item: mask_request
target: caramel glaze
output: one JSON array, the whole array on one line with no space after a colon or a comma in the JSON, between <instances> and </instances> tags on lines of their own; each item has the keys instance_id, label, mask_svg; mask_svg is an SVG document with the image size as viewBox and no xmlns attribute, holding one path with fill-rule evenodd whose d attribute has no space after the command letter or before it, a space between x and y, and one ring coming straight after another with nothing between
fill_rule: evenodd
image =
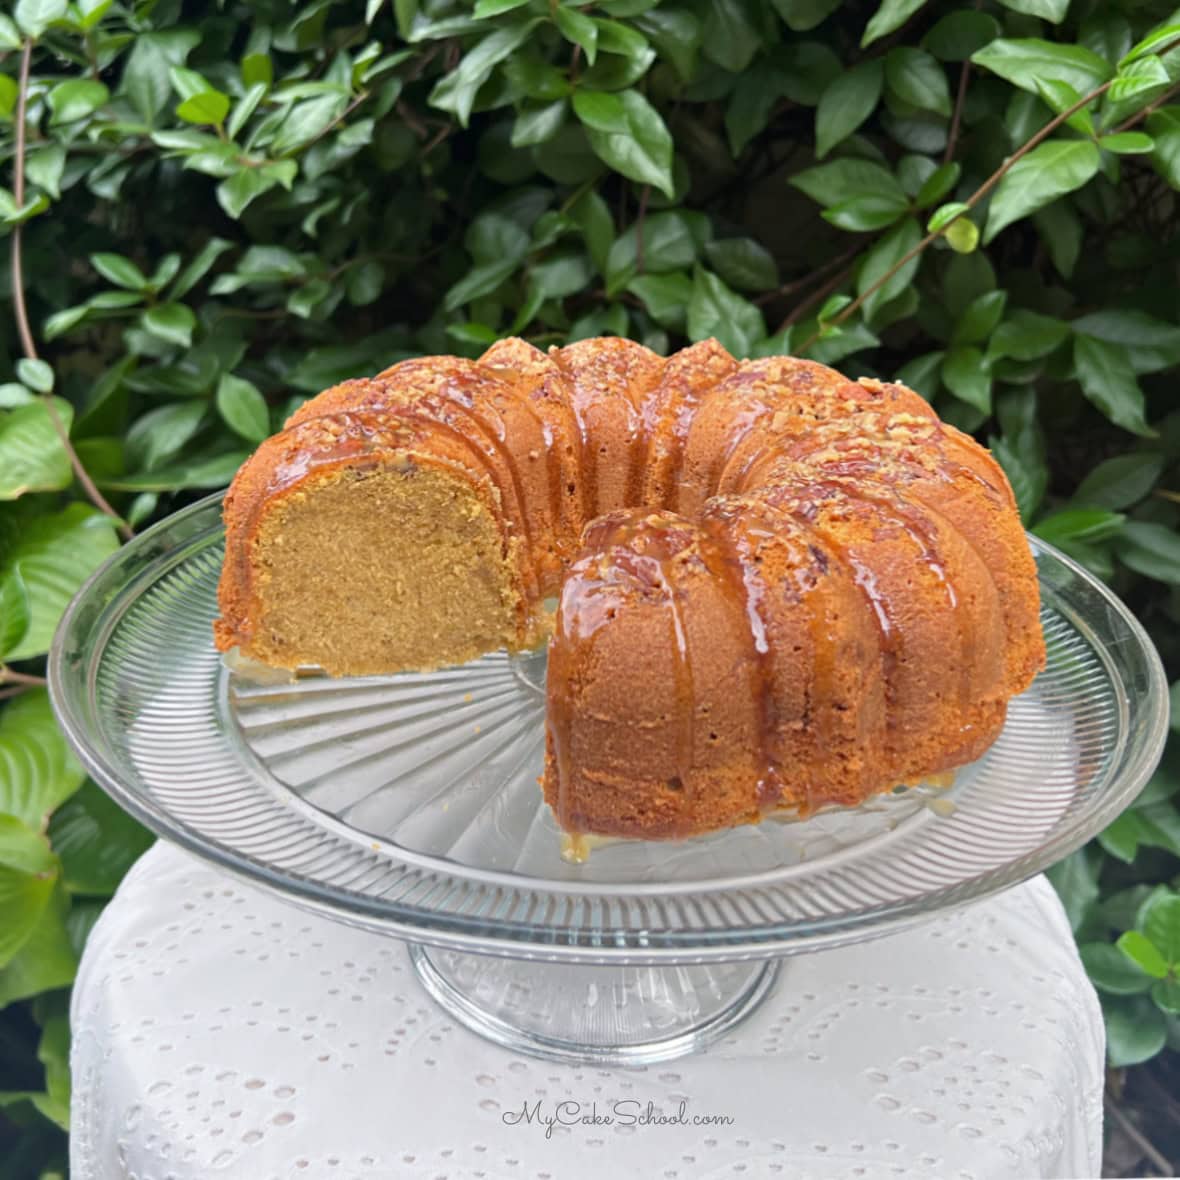
<instances>
[{"instance_id":1,"label":"caramel glaze","mask_svg":"<svg viewBox=\"0 0 1180 1180\"><path fill-rule=\"evenodd\" d=\"M903 386L865 379L856 383L814 362L781 356L739 363L713 340L664 359L630 341L605 338L543 353L519 340L500 341L477 362L443 356L401 362L371 381L345 382L308 403L243 468L225 504L236 541L225 566L218 645L249 644L251 618L250 536L271 498L296 490L320 470L431 461L464 471L504 521L506 549L519 549L522 643L545 595L560 592L549 656L545 794L566 832L671 838L756 819L786 806L804 815L825 804L855 804L876 791L953 768L979 755L999 732L1007 702L1043 665L1035 571L1007 481L986 450L939 420L927 403Z\"/></svg>"}]
</instances>

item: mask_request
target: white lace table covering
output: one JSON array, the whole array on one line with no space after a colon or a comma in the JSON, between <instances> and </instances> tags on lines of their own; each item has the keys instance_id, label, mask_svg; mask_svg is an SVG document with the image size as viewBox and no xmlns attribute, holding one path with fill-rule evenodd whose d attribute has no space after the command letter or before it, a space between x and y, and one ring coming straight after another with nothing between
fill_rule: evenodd
<instances>
[{"instance_id":1,"label":"white lace table covering","mask_svg":"<svg viewBox=\"0 0 1180 1180\"><path fill-rule=\"evenodd\" d=\"M738 1030L703 1055L631 1071L562 1066L511 1054L456 1026L421 992L401 944L305 914L161 844L132 871L90 940L74 996L72 1175L78 1180L151 1180L385 1177L510 1180L697 1180L725 1177L913 1177L934 1180L1099 1176L1103 1037L1100 1014L1055 895L1042 878L887 940L787 960L774 996ZM684 1121L639 1125L651 1102L653 1113Z\"/></svg>"}]
</instances>

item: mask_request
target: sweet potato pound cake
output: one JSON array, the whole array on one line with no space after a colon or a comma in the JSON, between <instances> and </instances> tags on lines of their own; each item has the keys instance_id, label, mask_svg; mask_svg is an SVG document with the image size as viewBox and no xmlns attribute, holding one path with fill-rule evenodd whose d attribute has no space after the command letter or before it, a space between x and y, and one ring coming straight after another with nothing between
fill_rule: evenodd
<instances>
[{"instance_id":1,"label":"sweet potato pound cake","mask_svg":"<svg viewBox=\"0 0 1180 1180\"><path fill-rule=\"evenodd\" d=\"M546 798L569 833L678 838L760 818L769 811L857 804L875 793L950 770L980 756L1000 733L1009 699L1024 690L1044 663L1036 572L1008 481L985 449L940 419L921 397L900 385L846 378L820 364L784 356L739 362L710 340L663 359L635 342L612 338L583 341L545 354L517 339L499 342L477 361L436 356L406 361L371 379L348 381L307 402L240 470L224 503L227 540L216 644L275 667L318 665L334 676L426 670L549 639Z\"/></svg>"}]
</instances>

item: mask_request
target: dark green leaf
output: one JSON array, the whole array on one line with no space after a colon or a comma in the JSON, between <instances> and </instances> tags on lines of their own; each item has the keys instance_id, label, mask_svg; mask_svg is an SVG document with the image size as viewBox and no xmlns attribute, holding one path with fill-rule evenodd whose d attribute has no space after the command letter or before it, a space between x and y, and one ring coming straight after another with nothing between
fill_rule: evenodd
<instances>
[{"instance_id":1,"label":"dark green leaf","mask_svg":"<svg viewBox=\"0 0 1180 1180\"><path fill-rule=\"evenodd\" d=\"M174 282L169 294L174 301L180 299L186 294L204 277L222 254L231 247L231 242L213 236L184 268Z\"/></svg>"},{"instance_id":2,"label":"dark green leaf","mask_svg":"<svg viewBox=\"0 0 1180 1180\"><path fill-rule=\"evenodd\" d=\"M1150 136L1139 132L1124 132L1105 136L1099 138L1099 146L1106 150L1125 155L1151 154L1156 145Z\"/></svg>"},{"instance_id":3,"label":"dark green leaf","mask_svg":"<svg viewBox=\"0 0 1180 1180\"><path fill-rule=\"evenodd\" d=\"M1039 522L1032 530L1042 539L1058 547L1078 542L1094 543L1118 534L1126 519L1121 514L1088 508L1071 508L1056 513Z\"/></svg>"},{"instance_id":4,"label":"dark green leaf","mask_svg":"<svg viewBox=\"0 0 1180 1180\"><path fill-rule=\"evenodd\" d=\"M829 207L866 195L884 196L904 205L907 196L892 173L881 165L865 160L847 158L833 161L804 170L791 178L790 183L804 192L819 204Z\"/></svg>"},{"instance_id":5,"label":"dark green leaf","mask_svg":"<svg viewBox=\"0 0 1180 1180\"><path fill-rule=\"evenodd\" d=\"M500 15L504 13L524 6L530 0L477 0L472 14L475 19L484 19Z\"/></svg>"},{"instance_id":6,"label":"dark green leaf","mask_svg":"<svg viewBox=\"0 0 1180 1180\"><path fill-rule=\"evenodd\" d=\"M701 25L696 15L688 10L669 7L663 8L657 7L645 12L635 23L648 36L657 48L670 62L683 80L690 80L695 71L697 55L702 39Z\"/></svg>"},{"instance_id":7,"label":"dark green leaf","mask_svg":"<svg viewBox=\"0 0 1180 1180\"><path fill-rule=\"evenodd\" d=\"M590 17L574 8L562 5L555 8L553 15L557 25L565 39L580 46L584 53L589 64L594 65L597 55L599 30L596 22Z\"/></svg>"},{"instance_id":8,"label":"dark green leaf","mask_svg":"<svg viewBox=\"0 0 1180 1180\"><path fill-rule=\"evenodd\" d=\"M588 251L600 274L606 275L608 257L614 240L614 224L605 202L595 191L588 191L571 206L569 212L572 219L581 227Z\"/></svg>"},{"instance_id":9,"label":"dark green leaf","mask_svg":"<svg viewBox=\"0 0 1180 1180\"><path fill-rule=\"evenodd\" d=\"M751 238L732 238L713 241L706 244L705 251L707 259L715 271L731 286L738 290L759 292L770 290L778 285L777 268L772 255L763 247Z\"/></svg>"},{"instance_id":10,"label":"dark green leaf","mask_svg":"<svg viewBox=\"0 0 1180 1180\"><path fill-rule=\"evenodd\" d=\"M265 176L259 169L246 167L217 186L217 200L227 214L236 220L253 200L275 186L277 182L275 178Z\"/></svg>"},{"instance_id":11,"label":"dark green leaf","mask_svg":"<svg viewBox=\"0 0 1180 1180\"><path fill-rule=\"evenodd\" d=\"M545 142L557 133L564 120L566 112L566 103L564 98L544 106L521 112L517 117L514 124L511 139L512 146L517 147L529 146Z\"/></svg>"},{"instance_id":12,"label":"dark green leaf","mask_svg":"<svg viewBox=\"0 0 1180 1180\"><path fill-rule=\"evenodd\" d=\"M882 193L859 196L825 209L821 215L824 219L839 228L854 232L865 232L881 229L892 224L905 214L909 203L905 200Z\"/></svg>"},{"instance_id":13,"label":"dark green leaf","mask_svg":"<svg viewBox=\"0 0 1180 1180\"><path fill-rule=\"evenodd\" d=\"M708 222L699 215L680 212L667 212L648 217L643 225L644 261L645 273L661 273L689 268L700 255L707 236ZM632 226L615 241L609 252L606 273L608 295L616 295L637 272L638 248L638 226ZM706 234L701 234L702 223Z\"/></svg>"},{"instance_id":14,"label":"dark green leaf","mask_svg":"<svg viewBox=\"0 0 1180 1180\"><path fill-rule=\"evenodd\" d=\"M1168 87L1170 80L1168 72L1159 58L1150 56L1138 59L1119 71L1105 97L1103 109L1103 122L1105 127L1113 128L1141 109Z\"/></svg>"},{"instance_id":15,"label":"dark green leaf","mask_svg":"<svg viewBox=\"0 0 1180 1180\"><path fill-rule=\"evenodd\" d=\"M87 79L73 79L58 84L49 92L48 100L52 115L51 123L56 124L72 123L87 117L107 102L110 93L103 83Z\"/></svg>"},{"instance_id":16,"label":"dark green leaf","mask_svg":"<svg viewBox=\"0 0 1180 1180\"><path fill-rule=\"evenodd\" d=\"M999 0L1006 7L1017 12L1049 21L1055 24L1060 23L1064 18L1069 6L1069 0Z\"/></svg>"},{"instance_id":17,"label":"dark green leaf","mask_svg":"<svg viewBox=\"0 0 1180 1180\"><path fill-rule=\"evenodd\" d=\"M518 262L514 257L476 266L447 291L444 301L445 310L451 311L494 291L517 269Z\"/></svg>"},{"instance_id":18,"label":"dark green leaf","mask_svg":"<svg viewBox=\"0 0 1180 1180\"><path fill-rule=\"evenodd\" d=\"M1120 69L1146 55L1163 53L1180 43L1180 24L1168 23L1157 28L1133 46L1118 63Z\"/></svg>"},{"instance_id":19,"label":"dark green leaf","mask_svg":"<svg viewBox=\"0 0 1180 1180\"><path fill-rule=\"evenodd\" d=\"M901 260L917 245L922 236L918 223L912 218L906 218L891 229L866 255L857 276L857 293L864 296L879 282L885 280L879 288L868 294L863 307L866 318L871 322L877 310L899 295L909 286L917 269L919 260L916 256L901 265Z\"/></svg>"},{"instance_id":20,"label":"dark green leaf","mask_svg":"<svg viewBox=\"0 0 1180 1180\"><path fill-rule=\"evenodd\" d=\"M766 331L762 313L752 304L735 293L717 276L698 266L695 270L687 315L688 334L694 341L714 337L733 354L739 358L748 356L755 342L765 337Z\"/></svg>"},{"instance_id":21,"label":"dark green leaf","mask_svg":"<svg viewBox=\"0 0 1180 1180\"><path fill-rule=\"evenodd\" d=\"M1075 933L1081 928L1099 892L1095 862L1098 858L1096 849L1089 845L1075 851L1048 869L1046 875L1060 898L1069 919L1071 928Z\"/></svg>"},{"instance_id":22,"label":"dark green leaf","mask_svg":"<svg viewBox=\"0 0 1180 1180\"><path fill-rule=\"evenodd\" d=\"M1118 540L1116 551L1120 560L1130 568L1146 577L1180 586L1180 536L1175 531L1161 524L1147 522L1127 521Z\"/></svg>"},{"instance_id":23,"label":"dark green leaf","mask_svg":"<svg viewBox=\"0 0 1180 1180\"><path fill-rule=\"evenodd\" d=\"M35 929L52 895L57 874L56 862L44 837L12 815L0 814L0 967L6 966L16 955Z\"/></svg>"},{"instance_id":24,"label":"dark green leaf","mask_svg":"<svg viewBox=\"0 0 1180 1180\"><path fill-rule=\"evenodd\" d=\"M143 327L153 335L170 344L185 347L191 345L193 329L196 325L196 318L190 308L183 304L174 302L155 306L146 311L142 319Z\"/></svg>"},{"instance_id":25,"label":"dark green leaf","mask_svg":"<svg viewBox=\"0 0 1180 1180\"><path fill-rule=\"evenodd\" d=\"M1113 308L1083 316L1071 324L1075 332L1122 348L1126 353L1136 373L1150 373L1180 364L1180 326L1158 319L1138 310Z\"/></svg>"},{"instance_id":26,"label":"dark green leaf","mask_svg":"<svg viewBox=\"0 0 1180 1180\"><path fill-rule=\"evenodd\" d=\"M880 98L884 80L884 69L880 59L869 59L839 74L825 89L819 101L816 114L816 155L821 158L827 155L831 149L851 135L871 114Z\"/></svg>"},{"instance_id":27,"label":"dark green leaf","mask_svg":"<svg viewBox=\"0 0 1180 1180\"><path fill-rule=\"evenodd\" d=\"M1131 507L1146 497L1155 486L1163 470L1165 462L1162 455L1149 452L1138 452L1112 458L1101 463L1086 476L1073 495L1073 502L1077 504L1119 510Z\"/></svg>"},{"instance_id":28,"label":"dark green leaf","mask_svg":"<svg viewBox=\"0 0 1180 1180\"><path fill-rule=\"evenodd\" d=\"M840 0L773 0L774 6L786 24L794 31L799 32L808 31L818 25L840 6Z\"/></svg>"},{"instance_id":29,"label":"dark green leaf","mask_svg":"<svg viewBox=\"0 0 1180 1180\"><path fill-rule=\"evenodd\" d=\"M640 276L633 279L627 284L627 290L641 299L647 311L658 324L672 331L683 332L685 328L687 309L693 293L694 283L683 271L669 274Z\"/></svg>"},{"instance_id":30,"label":"dark green leaf","mask_svg":"<svg viewBox=\"0 0 1180 1180\"><path fill-rule=\"evenodd\" d=\"M581 254L565 254L551 257L533 266L530 273L531 282L542 297L560 299L585 290L591 281L592 271L588 257Z\"/></svg>"},{"instance_id":31,"label":"dark green leaf","mask_svg":"<svg viewBox=\"0 0 1180 1180\"><path fill-rule=\"evenodd\" d=\"M148 123L152 123L168 103L172 94L170 71L173 66L182 64L191 50L200 40L200 33L195 29L190 28L140 34L136 37L130 54L125 61L119 91L126 94L132 105Z\"/></svg>"},{"instance_id":32,"label":"dark green leaf","mask_svg":"<svg viewBox=\"0 0 1180 1180\"><path fill-rule=\"evenodd\" d=\"M942 350L920 355L903 365L897 372L895 380L918 393L929 402L933 400L940 388L941 380L940 376L942 360L945 354Z\"/></svg>"},{"instance_id":33,"label":"dark green leaf","mask_svg":"<svg viewBox=\"0 0 1180 1180\"><path fill-rule=\"evenodd\" d=\"M863 48L901 27L911 16L924 6L926 0L883 0L870 20L861 39L861 47Z\"/></svg>"},{"instance_id":34,"label":"dark green leaf","mask_svg":"<svg viewBox=\"0 0 1180 1180\"><path fill-rule=\"evenodd\" d=\"M941 373L943 382L957 397L986 414L990 414L992 409L991 390L992 379L980 349L973 346L963 345L950 348L943 362Z\"/></svg>"},{"instance_id":35,"label":"dark green leaf","mask_svg":"<svg viewBox=\"0 0 1180 1180\"><path fill-rule=\"evenodd\" d=\"M1007 299L1007 293L1003 291L991 291L978 296L966 309L957 321L952 338L953 344L975 344L984 341L992 334L1003 315Z\"/></svg>"},{"instance_id":36,"label":"dark green leaf","mask_svg":"<svg viewBox=\"0 0 1180 1180\"><path fill-rule=\"evenodd\" d=\"M66 925L68 902L60 887L53 890L37 919L36 925L12 959L0 971L0 1009L18 999L28 998L50 990L67 987L73 980L77 967L77 954L72 945ZM41 1112L54 1119L65 1129L68 1118L68 1060L63 1059L56 1068L55 1089L66 1093L53 1100L48 1093L38 1095L33 1099ZM58 1019L64 1025L64 1016Z\"/></svg>"},{"instance_id":37,"label":"dark green leaf","mask_svg":"<svg viewBox=\"0 0 1180 1180\"><path fill-rule=\"evenodd\" d=\"M77 502L58 512L23 522L15 540L5 548L0 559L0 579L5 579L17 566L28 593L30 612L29 624L21 640L8 654L8 659L25 659L46 654L60 617L71 597L96 567L118 547L118 539L108 518Z\"/></svg>"},{"instance_id":38,"label":"dark green leaf","mask_svg":"<svg viewBox=\"0 0 1180 1180\"><path fill-rule=\"evenodd\" d=\"M961 10L948 13L939 19L923 38L922 46L942 60L956 62L965 60L999 35L1000 25L991 15L973 10Z\"/></svg>"},{"instance_id":39,"label":"dark green leaf","mask_svg":"<svg viewBox=\"0 0 1180 1180\"><path fill-rule=\"evenodd\" d=\"M762 44L762 33L752 20L748 5L741 0L711 0L707 6L702 39L702 48L705 55L732 73L739 73L746 69Z\"/></svg>"},{"instance_id":40,"label":"dark green leaf","mask_svg":"<svg viewBox=\"0 0 1180 1180\"><path fill-rule=\"evenodd\" d=\"M1140 917L1139 927L1168 965L1180 965L1180 894L1162 891L1153 895L1146 904Z\"/></svg>"},{"instance_id":41,"label":"dark green leaf","mask_svg":"<svg viewBox=\"0 0 1180 1180\"><path fill-rule=\"evenodd\" d=\"M150 285L149 280L131 260L121 255L110 253L99 253L90 255L90 261L95 270L109 281L127 289L138 291L146 290Z\"/></svg>"},{"instance_id":42,"label":"dark green leaf","mask_svg":"<svg viewBox=\"0 0 1180 1180\"><path fill-rule=\"evenodd\" d=\"M479 89L491 75L497 64L505 59L523 43L533 30L537 21L529 21L497 28L482 39L476 46L465 53L457 68L443 76L431 92L429 102L440 109L453 112L463 126L467 125ZM558 12L572 12L561 7Z\"/></svg>"},{"instance_id":43,"label":"dark green leaf","mask_svg":"<svg viewBox=\"0 0 1180 1180\"><path fill-rule=\"evenodd\" d=\"M911 106L950 117L952 106L948 80L943 68L933 56L921 50L908 47L898 47L889 51L885 59L885 77L890 90L895 96Z\"/></svg>"},{"instance_id":44,"label":"dark green leaf","mask_svg":"<svg viewBox=\"0 0 1180 1180\"><path fill-rule=\"evenodd\" d=\"M38 393L45 394L52 392L55 382L55 376L52 368L47 362L37 359L24 357L16 362L16 374L20 382L26 387Z\"/></svg>"},{"instance_id":45,"label":"dark green leaf","mask_svg":"<svg viewBox=\"0 0 1180 1180\"><path fill-rule=\"evenodd\" d=\"M923 182L915 197L915 203L920 208L928 207L943 199L951 190L958 181L961 170L960 165L954 162L950 162L935 168Z\"/></svg>"},{"instance_id":46,"label":"dark green leaf","mask_svg":"<svg viewBox=\"0 0 1180 1180\"><path fill-rule=\"evenodd\" d=\"M1105 1001L1103 1007L1106 1020L1107 1052L1111 1066L1117 1068L1138 1064L1153 1057L1163 1048L1166 1038L1166 1025L1163 1015L1145 995L1125 998L1116 998Z\"/></svg>"},{"instance_id":47,"label":"dark green leaf","mask_svg":"<svg viewBox=\"0 0 1180 1180\"><path fill-rule=\"evenodd\" d=\"M1033 218L1037 231L1045 243L1055 267L1063 277L1071 277L1080 253L1083 234L1082 224L1076 212L1065 202L1058 201L1037 211Z\"/></svg>"},{"instance_id":48,"label":"dark green leaf","mask_svg":"<svg viewBox=\"0 0 1180 1180\"><path fill-rule=\"evenodd\" d=\"M28 37L37 38L52 24L65 18L67 13L67 0L18 0L12 12L17 24Z\"/></svg>"},{"instance_id":49,"label":"dark green leaf","mask_svg":"<svg viewBox=\"0 0 1180 1180\"><path fill-rule=\"evenodd\" d=\"M580 91L574 98L575 111L584 124L594 151L607 165L631 180L653 185L671 199L674 191L672 172L673 143L662 117L643 95L634 90L626 90L617 95L594 94L595 103L589 103L590 94ZM615 99L617 108L601 100Z\"/></svg>"},{"instance_id":50,"label":"dark green leaf","mask_svg":"<svg viewBox=\"0 0 1180 1180\"><path fill-rule=\"evenodd\" d=\"M6 660L22 641L28 630L31 619L31 613L27 587L20 572L19 563L12 563L0 582L0 661Z\"/></svg>"},{"instance_id":51,"label":"dark green leaf","mask_svg":"<svg viewBox=\"0 0 1180 1180\"><path fill-rule=\"evenodd\" d=\"M151 471L170 461L193 437L205 419L206 403L202 400L188 400L150 410L137 419L127 433L125 443L128 464L135 469Z\"/></svg>"},{"instance_id":52,"label":"dark green leaf","mask_svg":"<svg viewBox=\"0 0 1180 1180\"><path fill-rule=\"evenodd\" d=\"M1048 79L1065 82L1082 96L1098 88L1112 73L1111 65L1084 47L1030 38L995 40L971 56L971 62L988 69L1019 88L1038 93L1037 81Z\"/></svg>"},{"instance_id":53,"label":"dark green leaf","mask_svg":"<svg viewBox=\"0 0 1180 1180\"><path fill-rule=\"evenodd\" d=\"M0 764L5 770L0 779L0 813L17 819L35 830L40 830L50 813L76 790L84 779L84 773L58 728L45 689L34 689L13 700L0 713ZM0 863L3 863L3 847L0 839Z\"/></svg>"},{"instance_id":54,"label":"dark green leaf","mask_svg":"<svg viewBox=\"0 0 1180 1180\"><path fill-rule=\"evenodd\" d=\"M248 456L248 452L237 450L207 458L181 462L155 472L98 480L103 490L145 492L164 492L195 488L214 488L226 486Z\"/></svg>"},{"instance_id":55,"label":"dark green leaf","mask_svg":"<svg viewBox=\"0 0 1180 1180\"><path fill-rule=\"evenodd\" d=\"M1002 229L1062 196L1083 186L1098 172L1101 154L1093 143L1085 140L1050 140L1040 145L1016 162L1003 177L992 196L984 242L989 243Z\"/></svg>"},{"instance_id":56,"label":"dark green leaf","mask_svg":"<svg viewBox=\"0 0 1180 1180\"><path fill-rule=\"evenodd\" d=\"M1166 979L1157 981L1152 987L1151 996L1156 1005L1165 1012L1173 1016L1180 1015L1180 980L1173 975Z\"/></svg>"},{"instance_id":57,"label":"dark green leaf","mask_svg":"<svg viewBox=\"0 0 1180 1180\"><path fill-rule=\"evenodd\" d=\"M1148 975L1133 961L1112 944L1095 942L1081 945L1079 951L1083 964L1092 983L1103 992L1113 995L1128 995L1141 994L1149 991L1152 984L1152 977Z\"/></svg>"},{"instance_id":58,"label":"dark green leaf","mask_svg":"<svg viewBox=\"0 0 1180 1180\"><path fill-rule=\"evenodd\" d=\"M1144 398L1126 348L1087 335L1075 334L1074 359L1078 380L1087 398L1104 413L1110 421L1136 434L1149 435L1153 434L1144 417Z\"/></svg>"},{"instance_id":59,"label":"dark green leaf","mask_svg":"<svg viewBox=\"0 0 1180 1180\"><path fill-rule=\"evenodd\" d=\"M127 870L153 842L153 837L94 784L88 782L56 811L50 823L49 832L53 848L61 860L63 881L71 892L101 896L110 896Z\"/></svg>"},{"instance_id":60,"label":"dark green leaf","mask_svg":"<svg viewBox=\"0 0 1180 1180\"><path fill-rule=\"evenodd\" d=\"M69 458L62 445L46 400L40 400L6 411L0 411L0 501L15 499L29 492L59 490L68 486L73 478ZM68 431L72 417L72 407L62 399L54 398L53 403L64 429Z\"/></svg>"},{"instance_id":61,"label":"dark green leaf","mask_svg":"<svg viewBox=\"0 0 1180 1180\"><path fill-rule=\"evenodd\" d=\"M988 344L988 356L992 360L1008 357L1023 361L1036 360L1050 353L1068 337L1071 326L1064 321L1023 309L1016 309L995 329Z\"/></svg>"}]
</instances>

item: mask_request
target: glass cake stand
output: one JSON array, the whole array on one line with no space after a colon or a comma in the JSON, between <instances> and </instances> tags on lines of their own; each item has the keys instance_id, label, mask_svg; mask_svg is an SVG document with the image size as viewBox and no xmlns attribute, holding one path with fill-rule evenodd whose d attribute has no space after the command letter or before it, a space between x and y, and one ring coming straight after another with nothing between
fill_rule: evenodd
<instances>
[{"instance_id":1,"label":"glass cake stand","mask_svg":"<svg viewBox=\"0 0 1180 1180\"><path fill-rule=\"evenodd\" d=\"M174 515L127 544L79 592L62 621L49 661L49 682L58 718L89 772L123 807L160 835L298 905L349 924L407 940L421 983L459 1022L520 1052L604 1064L650 1063L691 1052L739 1022L770 991L781 958L885 934L1017 883L1065 856L1110 822L1138 793L1160 757L1169 712L1163 668L1140 624L1102 584L1052 548L1032 538L1040 575L1049 665L1029 691L1013 702L1001 737L984 758L960 771L949 789L914 788L800 822L773 821L680 842L619 841L596 848L583 864L563 860L559 832L537 786L543 756L544 656L493 656L435 673L357 679L272 675L262 679L232 670L212 646L211 631L223 545L218 495Z\"/></svg>"}]
</instances>

